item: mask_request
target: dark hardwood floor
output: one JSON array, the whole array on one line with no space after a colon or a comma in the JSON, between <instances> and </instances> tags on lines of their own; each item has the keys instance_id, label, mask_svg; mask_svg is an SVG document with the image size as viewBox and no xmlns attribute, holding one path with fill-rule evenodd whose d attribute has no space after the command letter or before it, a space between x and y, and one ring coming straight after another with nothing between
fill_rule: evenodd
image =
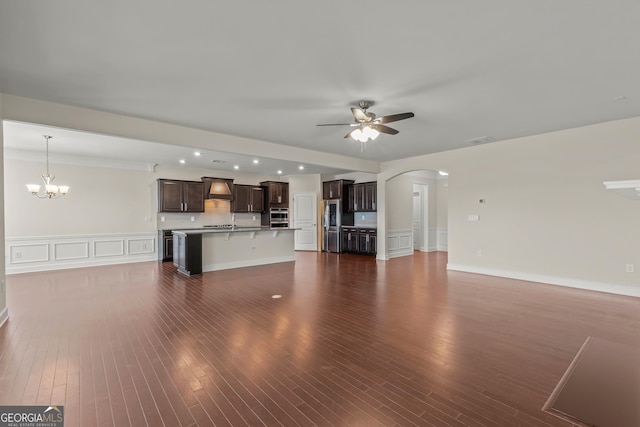
<instances>
[{"instance_id":1,"label":"dark hardwood floor","mask_svg":"<svg viewBox=\"0 0 640 427\"><path fill-rule=\"evenodd\" d=\"M207 273L189 278L176 273L171 263L143 263L7 276L10 318L0 331L0 405L64 405L66 426L256 426L261 425L376 426L568 426L572 425L540 410L588 335L634 345L640 344L640 299L457 272L446 272L446 253L421 253L384 262L358 255L300 252L296 262Z\"/></svg>"}]
</instances>

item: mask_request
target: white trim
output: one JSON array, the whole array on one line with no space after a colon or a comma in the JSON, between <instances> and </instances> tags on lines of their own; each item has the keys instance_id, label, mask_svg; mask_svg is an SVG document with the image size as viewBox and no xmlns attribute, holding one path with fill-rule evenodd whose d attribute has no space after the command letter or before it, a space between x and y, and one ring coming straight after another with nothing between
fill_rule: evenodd
<instances>
[{"instance_id":1,"label":"white trim","mask_svg":"<svg viewBox=\"0 0 640 427\"><path fill-rule=\"evenodd\" d=\"M246 267L270 264L286 262L291 262L296 260L296 254L286 256L269 258L265 258L250 260L234 262L213 264L203 265L203 272L207 272L214 271L230 269Z\"/></svg>"},{"instance_id":2,"label":"white trim","mask_svg":"<svg viewBox=\"0 0 640 427\"><path fill-rule=\"evenodd\" d=\"M401 229L397 230L390 230L387 234L387 259L404 256L413 255L413 231L410 229Z\"/></svg>"},{"instance_id":3,"label":"white trim","mask_svg":"<svg viewBox=\"0 0 640 427\"><path fill-rule=\"evenodd\" d=\"M442 251L447 252L448 250L448 229L446 228L437 228L437 251Z\"/></svg>"},{"instance_id":4,"label":"white trim","mask_svg":"<svg viewBox=\"0 0 640 427\"><path fill-rule=\"evenodd\" d=\"M608 293L636 297L640 297L640 286L636 286L620 284L615 284L582 280L580 279L557 277L537 274L517 272L513 271L470 266L453 264L447 264L447 270L466 272L514 279L540 283L567 287Z\"/></svg>"},{"instance_id":5,"label":"white trim","mask_svg":"<svg viewBox=\"0 0 640 427\"><path fill-rule=\"evenodd\" d=\"M640 200L640 180L628 180L624 181L609 181L603 182L606 189L615 191L619 194L627 198L635 200Z\"/></svg>"},{"instance_id":6,"label":"white trim","mask_svg":"<svg viewBox=\"0 0 640 427\"><path fill-rule=\"evenodd\" d=\"M0 328L5 324L8 319L9 316L8 307L5 307L0 313Z\"/></svg>"},{"instance_id":7,"label":"white trim","mask_svg":"<svg viewBox=\"0 0 640 427\"><path fill-rule=\"evenodd\" d=\"M38 237L18 237L5 239L6 257L6 274L11 274L85 267L149 261L157 261L157 232L146 232L144 233L120 233L93 235L50 236ZM105 244L118 250L109 251L101 250L101 244ZM59 254L62 248L66 248L65 254Z\"/></svg>"}]
</instances>

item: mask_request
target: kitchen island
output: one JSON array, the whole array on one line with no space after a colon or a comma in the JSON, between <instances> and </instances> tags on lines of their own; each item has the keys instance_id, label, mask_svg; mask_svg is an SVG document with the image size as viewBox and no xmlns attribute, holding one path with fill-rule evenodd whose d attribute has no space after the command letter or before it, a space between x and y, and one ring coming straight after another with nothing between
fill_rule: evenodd
<instances>
[{"instance_id":1,"label":"kitchen island","mask_svg":"<svg viewBox=\"0 0 640 427\"><path fill-rule=\"evenodd\" d=\"M229 229L189 229L173 231L173 262L180 272L187 275L199 274L203 272L283 262L295 261L294 240L294 228L244 227L236 227Z\"/></svg>"}]
</instances>

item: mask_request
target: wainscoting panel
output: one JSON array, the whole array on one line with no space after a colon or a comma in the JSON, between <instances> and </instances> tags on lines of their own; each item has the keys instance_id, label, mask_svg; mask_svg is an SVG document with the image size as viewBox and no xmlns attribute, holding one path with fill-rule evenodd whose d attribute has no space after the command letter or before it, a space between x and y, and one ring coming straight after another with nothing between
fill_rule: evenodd
<instances>
[{"instance_id":1,"label":"wainscoting panel","mask_svg":"<svg viewBox=\"0 0 640 427\"><path fill-rule=\"evenodd\" d=\"M146 233L87 235L5 238L6 258L6 273L10 274L104 265L157 260L156 232Z\"/></svg>"},{"instance_id":2,"label":"wainscoting panel","mask_svg":"<svg viewBox=\"0 0 640 427\"><path fill-rule=\"evenodd\" d=\"M410 228L405 230L391 230L387 232L387 246L388 258L393 258L402 256L413 255L413 232Z\"/></svg>"},{"instance_id":3,"label":"wainscoting panel","mask_svg":"<svg viewBox=\"0 0 640 427\"><path fill-rule=\"evenodd\" d=\"M129 254L148 254L155 253L155 238L146 238L144 239L138 238L134 239L128 239L128 250Z\"/></svg>"},{"instance_id":4,"label":"wainscoting panel","mask_svg":"<svg viewBox=\"0 0 640 427\"><path fill-rule=\"evenodd\" d=\"M63 261L89 258L89 241L80 241L76 242L53 242L54 258L53 256L54 261Z\"/></svg>"},{"instance_id":5,"label":"wainscoting panel","mask_svg":"<svg viewBox=\"0 0 640 427\"><path fill-rule=\"evenodd\" d=\"M102 240L94 241L94 257L117 256L124 256L124 240L119 239L117 240Z\"/></svg>"},{"instance_id":6,"label":"wainscoting panel","mask_svg":"<svg viewBox=\"0 0 640 427\"><path fill-rule=\"evenodd\" d=\"M49 262L49 246L45 243L38 243L34 242L33 244L17 244L14 246L9 246L6 251L9 257L7 265L12 264L36 263Z\"/></svg>"}]
</instances>

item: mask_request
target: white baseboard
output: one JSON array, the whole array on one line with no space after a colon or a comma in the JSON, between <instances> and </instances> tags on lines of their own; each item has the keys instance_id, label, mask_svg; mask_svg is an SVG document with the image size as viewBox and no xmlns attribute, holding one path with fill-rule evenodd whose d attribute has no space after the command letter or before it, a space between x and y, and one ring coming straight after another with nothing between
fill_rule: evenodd
<instances>
[{"instance_id":1,"label":"white baseboard","mask_svg":"<svg viewBox=\"0 0 640 427\"><path fill-rule=\"evenodd\" d=\"M157 232L147 233L126 233L94 235L82 235L5 238L5 249L6 257L5 262L6 274L12 274L86 267L150 261L157 260Z\"/></svg>"},{"instance_id":2,"label":"white baseboard","mask_svg":"<svg viewBox=\"0 0 640 427\"><path fill-rule=\"evenodd\" d=\"M640 287L628 285L597 282L571 278L567 278L512 271L479 267L454 264L447 264L447 270L466 272L513 279L567 287L608 293L629 296L640 297Z\"/></svg>"},{"instance_id":3,"label":"white baseboard","mask_svg":"<svg viewBox=\"0 0 640 427\"><path fill-rule=\"evenodd\" d=\"M254 266L270 264L286 262L291 262L296 260L295 254L281 257L266 258L247 260L243 261L235 262L212 264L203 265L202 268L203 272L206 272L222 270L238 268Z\"/></svg>"},{"instance_id":4,"label":"white baseboard","mask_svg":"<svg viewBox=\"0 0 640 427\"><path fill-rule=\"evenodd\" d=\"M8 313L9 315L8 308L9 307L5 307L0 313L0 328L3 326L8 319Z\"/></svg>"}]
</instances>

